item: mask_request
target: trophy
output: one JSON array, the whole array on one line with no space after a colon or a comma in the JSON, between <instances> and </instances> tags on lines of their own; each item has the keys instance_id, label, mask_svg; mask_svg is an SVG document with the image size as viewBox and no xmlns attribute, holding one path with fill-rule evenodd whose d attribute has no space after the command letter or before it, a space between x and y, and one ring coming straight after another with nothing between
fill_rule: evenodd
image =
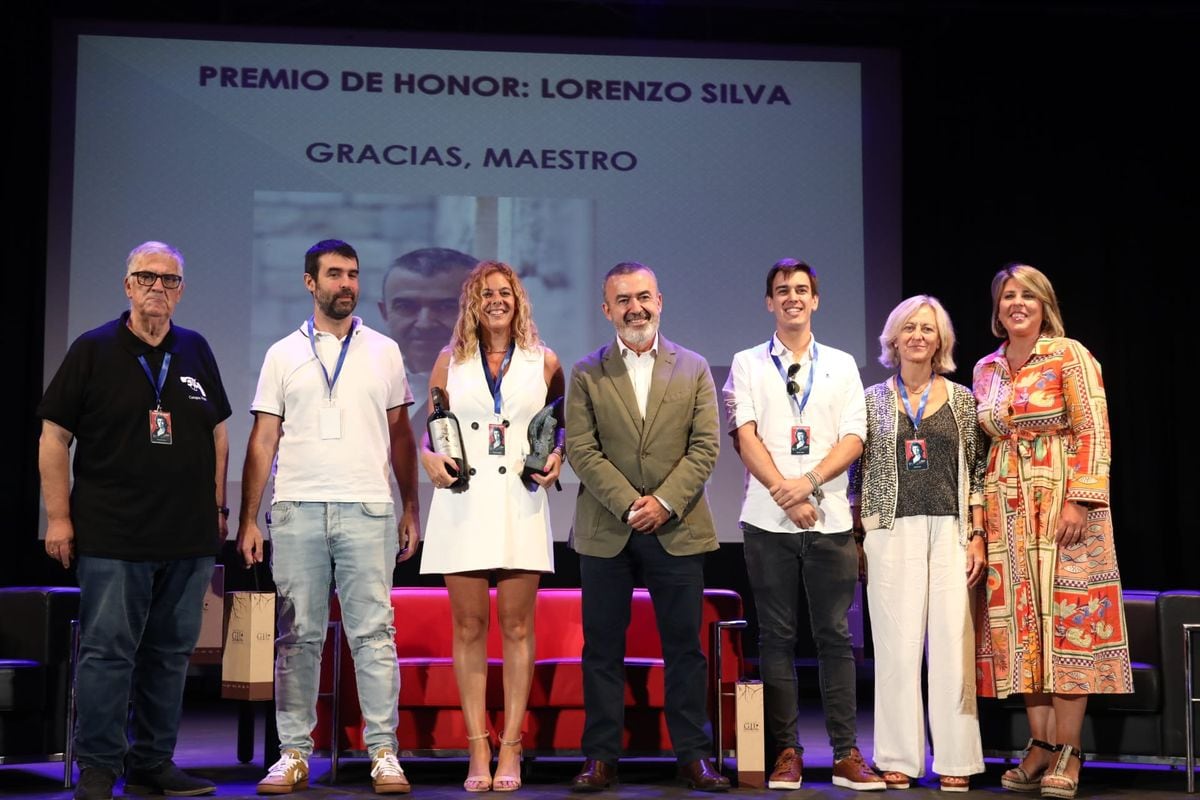
<instances>
[{"instance_id":1,"label":"trophy","mask_svg":"<svg viewBox=\"0 0 1200 800\"><path fill-rule=\"evenodd\" d=\"M528 427L529 453L526 457L521 478L532 491L539 485L531 479L534 474L544 474L547 460L556 445L557 431L564 426L562 409L563 399L560 397L545 407L532 418ZM560 492L561 486L556 479L555 485Z\"/></svg>"}]
</instances>

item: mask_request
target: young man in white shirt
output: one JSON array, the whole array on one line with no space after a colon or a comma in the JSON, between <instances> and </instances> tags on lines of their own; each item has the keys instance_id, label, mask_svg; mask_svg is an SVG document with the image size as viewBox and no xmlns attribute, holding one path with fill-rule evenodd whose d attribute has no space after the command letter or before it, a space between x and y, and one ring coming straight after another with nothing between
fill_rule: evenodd
<instances>
[{"instance_id":1,"label":"young man in white shirt","mask_svg":"<svg viewBox=\"0 0 1200 800\"><path fill-rule=\"evenodd\" d=\"M801 787L802 749L795 735L798 715L794 655L800 581L804 583L818 655L826 726L834 752L833 784L857 790L884 790L885 782L866 765L856 744L855 668L847 618L859 573L859 550L853 536L845 470L860 456L867 431L863 387L853 356L817 342L812 333L812 315L820 305L816 274L806 263L785 258L771 267L766 280L766 308L775 318L776 330L767 342L735 354L724 392L731 437L750 475L740 517L747 566L760 626L760 671L764 683L766 735L777 759L767 785L774 789L796 789Z\"/></svg>"}]
</instances>

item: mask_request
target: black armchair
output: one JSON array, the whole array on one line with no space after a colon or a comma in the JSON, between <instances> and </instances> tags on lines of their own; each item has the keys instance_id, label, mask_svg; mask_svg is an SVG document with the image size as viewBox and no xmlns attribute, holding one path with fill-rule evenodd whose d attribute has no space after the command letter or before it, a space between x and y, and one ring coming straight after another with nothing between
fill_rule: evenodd
<instances>
[{"instance_id":1,"label":"black armchair","mask_svg":"<svg viewBox=\"0 0 1200 800\"><path fill-rule=\"evenodd\" d=\"M0 588L0 764L46 761L64 761L64 785L70 785L71 766L68 754L68 712L70 705L72 658L72 621L78 617L79 591L74 588L30 587Z\"/></svg>"}]
</instances>

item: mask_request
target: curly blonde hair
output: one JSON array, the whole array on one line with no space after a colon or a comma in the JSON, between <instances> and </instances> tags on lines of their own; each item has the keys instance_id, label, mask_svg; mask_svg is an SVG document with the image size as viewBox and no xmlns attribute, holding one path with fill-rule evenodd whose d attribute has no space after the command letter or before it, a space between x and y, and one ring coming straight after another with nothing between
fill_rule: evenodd
<instances>
[{"instance_id":1,"label":"curly blonde hair","mask_svg":"<svg viewBox=\"0 0 1200 800\"><path fill-rule=\"evenodd\" d=\"M500 273L511 284L515 302L515 307L511 325L511 334L517 346L523 349L531 349L539 344L538 332L532 317L532 307L527 294L515 271L506 263L495 261L481 261L473 268L464 281L459 299L459 311L450 342L452 358L457 363L461 363L472 357L479 347L480 310L483 303L483 291L486 280L493 273Z\"/></svg>"}]
</instances>

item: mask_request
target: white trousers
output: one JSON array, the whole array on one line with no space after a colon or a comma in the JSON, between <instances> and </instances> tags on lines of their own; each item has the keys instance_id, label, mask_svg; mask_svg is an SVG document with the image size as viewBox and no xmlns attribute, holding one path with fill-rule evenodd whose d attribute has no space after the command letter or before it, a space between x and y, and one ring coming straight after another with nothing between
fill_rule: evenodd
<instances>
[{"instance_id":1,"label":"white trousers","mask_svg":"<svg viewBox=\"0 0 1200 800\"><path fill-rule=\"evenodd\" d=\"M958 520L951 516L916 516L897 518L894 529L868 530L865 540L868 574L867 593L875 656L874 762L877 768L918 777L925 775L926 729L921 686L922 655L928 638L929 727L934 745L933 771L940 775L963 776L984 772L976 705L974 639L966 574L965 550L959 543Z\"/></svg>"}]
</instances>

